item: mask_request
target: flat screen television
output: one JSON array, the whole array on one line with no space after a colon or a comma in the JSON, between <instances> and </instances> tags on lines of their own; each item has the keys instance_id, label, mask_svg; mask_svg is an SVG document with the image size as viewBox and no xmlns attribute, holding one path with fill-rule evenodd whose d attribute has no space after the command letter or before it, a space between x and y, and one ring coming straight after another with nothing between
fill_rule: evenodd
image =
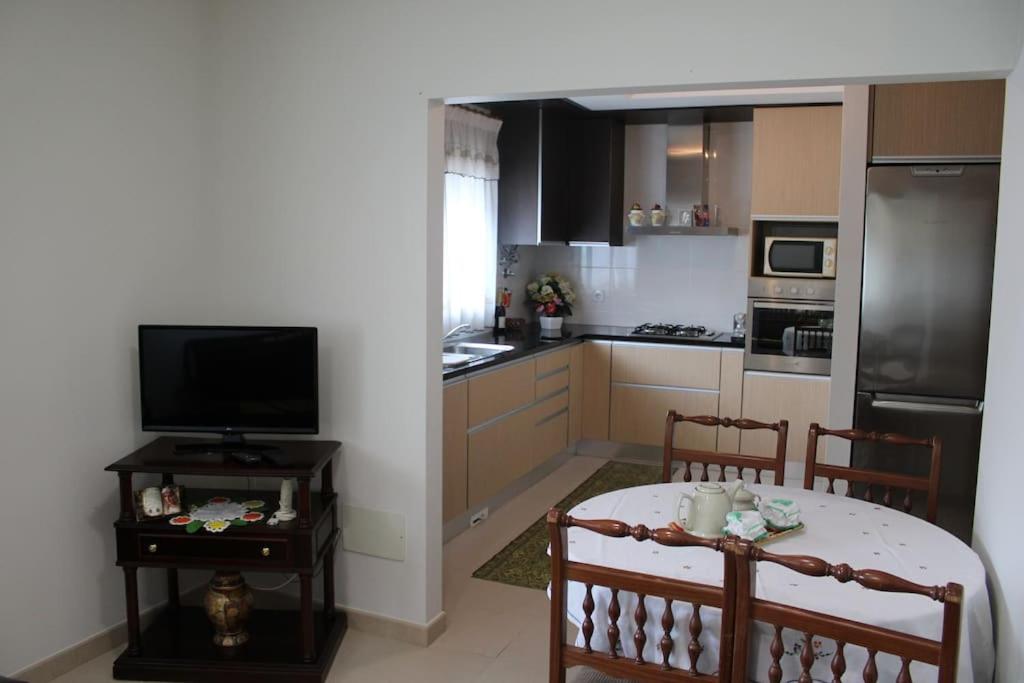
<instances>
[{"instance_id":1,"label":"flat screen television","mask_svg":"<svg viewBox=\"0 0 1024 683\"><path fill-rule=\"evenodd\" d=\"M141 421L143 431L217 433L223 436L222 445L241 446L244 433L314 434L319 431L317 329L309 327L258 327L139 325L139 345Z\"/></svg>"}]
</instances>

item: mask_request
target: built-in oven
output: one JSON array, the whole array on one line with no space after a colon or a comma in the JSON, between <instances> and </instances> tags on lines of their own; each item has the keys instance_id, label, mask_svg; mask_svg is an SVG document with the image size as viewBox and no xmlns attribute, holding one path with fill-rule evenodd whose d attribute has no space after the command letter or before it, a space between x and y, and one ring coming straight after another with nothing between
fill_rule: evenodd
<instances>
[{"instance_id":1,"label":"built-in oven","mask_svg":"<svg viewBox=\"0 0 1024 683\"><path fill-rule=\"evenodd\" d=\"M836 278L836 248L837 242L836 238L824 237L764 236L762 274L769 277L806 278Z\"/></svg>"},{"instance_id":2,"label":"built-in oven","mask_svg":"<svg viewBox=\"0 0 1024 683\"><path fill-rule=\"evenodd\" d=\"M745 353L745 368L749 370L761 370L826 375L830 374L833 339L834 305L834 281L763 278L751 278L748 294L747 329Z\"/></svg>"}]
</instances>

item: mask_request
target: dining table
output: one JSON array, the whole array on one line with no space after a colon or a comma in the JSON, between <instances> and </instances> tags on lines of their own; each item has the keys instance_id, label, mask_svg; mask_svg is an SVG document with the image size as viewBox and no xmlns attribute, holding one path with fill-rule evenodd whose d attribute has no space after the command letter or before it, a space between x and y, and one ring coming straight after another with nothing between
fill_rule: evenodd
<instances>
[{"instance_id":1,"label":"dining table","mask_svg":"<svg viewBox=\"0 0 1024 683\"><path fill-rule=\"evenodd\" d=\"M783 498L797 502L804 528L771 541L765 548L776 554L809 555L861 569L879 569L920 584L939 585L954 581L964 586L957 678L960 683L991 681L995 660L991 613L985 571L978 555L958 538L930 522L874 502L818 491L750 483L747 488L762 499ZM921 595L874 592L853 582L842 584L830 577L808 577L772 563L760 563L756 569L755 593L758 598L937 640L941 635L943 605ZM575 527L568 529L568 560L711 585L723 584L724 554L702 547L669 547L630 538L610 538ZM568 514L578 519L613 519L654 529L680 522L680 500L683 493L692 494L697 482L676 482L627 488L605 493L579 503ZM773 630L765 624L754 623L747 665L752 680L766 680ZM698 667L703 671L714 671L719 658L720 610L701 608L705 637ZM620 590L620 655L635 658L633 613L638 597ZM607 652L607 608L611 594L609 588L593 586L594 649ZM798 680L804 634L784 631L783 681ZM647 600L647 636L644 660L655 661L664 601ZM836 643L814 636L813 680L832 681L829 667ZM567 617L578 626L583 622L584 585L571 581L567 596ZM895 680L901 665L899 658L878 653L879 680ZM865 649L848 645L845 651L848 669L855 679L868 658ZM914 682L936 680L937 668L916 662L910 668ZM687 639L678 637L669 663L688 668ZM688 624L690 603L672 602L675 624ZM581 632L576 645L583 646Z\"/></svg>"}]
</instances>

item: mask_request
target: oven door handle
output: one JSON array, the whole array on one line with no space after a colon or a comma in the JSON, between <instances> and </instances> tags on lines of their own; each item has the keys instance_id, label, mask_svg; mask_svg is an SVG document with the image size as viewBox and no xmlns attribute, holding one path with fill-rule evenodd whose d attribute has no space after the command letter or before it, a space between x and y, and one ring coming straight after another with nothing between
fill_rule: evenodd
<instances>
[{"instance_id":1,"label":"oven door handle","mask_svg":"<svg viewBox=\"0 0 1024 683\"><path fill-rule=\"evenodd\" d=\"M809 303L805 301L800 301L794 300L790 301L772 300L752 300L752 309L801 309L827 311L834 311L834 304L818 303Z\"/></svg>"}]
</instances>

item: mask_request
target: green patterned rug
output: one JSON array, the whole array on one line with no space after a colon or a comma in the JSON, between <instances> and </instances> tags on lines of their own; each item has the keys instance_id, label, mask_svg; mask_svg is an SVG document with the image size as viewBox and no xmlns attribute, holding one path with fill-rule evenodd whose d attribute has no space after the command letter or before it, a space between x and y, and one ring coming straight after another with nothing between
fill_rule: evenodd
<instances>
[{"instance_id":1,"label":"green patterned rug","mask_svg":"<svg viewBox=\"0 0 1024 683\"><path fill-rule=\"evenodd\" d=\"M545 590L550 580L550 561L547 554L548 534L545 517L541 517L526 530L482 566L474 572L473 577L524 587ZM656 466L617 462L612 461L604 465L555 506L562 511L567 511L582 501L607 492L636 486L660 483L661 467Z\"/></svg>"}]
</instances>

